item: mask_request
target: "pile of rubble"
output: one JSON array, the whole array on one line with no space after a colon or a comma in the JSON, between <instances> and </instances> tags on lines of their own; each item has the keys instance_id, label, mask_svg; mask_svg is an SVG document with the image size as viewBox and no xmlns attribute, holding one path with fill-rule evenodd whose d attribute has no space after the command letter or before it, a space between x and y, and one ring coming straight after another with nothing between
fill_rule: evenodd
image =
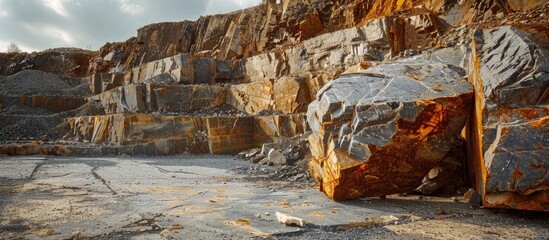
<instances>
[{"instance_id":1,"label":"pile of rubble","mask_svg":"<svg viewBox=\"0 0 549 240\"><path fill-rule=\"evenodd\" d=\"M266 167L278 166L273 179L289 178L306 182L310 174L329 197L339 200L417 191L425 194L454 191L466 182L473 183L482 198L484 206L536 210L549 210L547 124L549 117L549 41L549 4L543 1L521 1L355 0L265 0L261 5L231 13L202 17L195 21L152 24L139 29L136 36L122 43L108 43L97 52L72 49L56 49L30 54L0 54L0 73L10 76L0 77L0 154L20 155L31 154L93 154L169 155L185 153L235 154L244 150L239 156ZM262 172L262 166L245 171Z\"/></svg>"},{"instance_id":2,"label":"pile of rubble","mask_svg":"<svg viewBox=\"0 0 549 240\"><path fill-rule=\"evenodd\" d=\"M311 157L309 151L308 137L311 133L309 132L289 138L285 137L278 138L275 142L263 144L262 148L254 148L243 151L236 155L236 159L258 164L259 166L246 169L241 168L236 172L246 173L255 176L263 176L270 180L296 182L313 182L311 176L308 170L308 163ZM275 166L270 168L264 166Z\"/></svg>"}]
</instances>

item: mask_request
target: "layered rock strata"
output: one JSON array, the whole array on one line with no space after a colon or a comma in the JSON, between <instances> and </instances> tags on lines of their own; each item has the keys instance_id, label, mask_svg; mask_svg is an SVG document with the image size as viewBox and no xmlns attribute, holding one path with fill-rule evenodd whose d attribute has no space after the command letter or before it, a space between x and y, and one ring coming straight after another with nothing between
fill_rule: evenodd
<instances>
[{"instance_id":1,"label":"layered rock strata","mask_svg":"<svg viewBox=\"0 0 549 240\"><path fill-rule=\"evenodd\" d=\"M197 110L211 109L225 104L227 88L223 87L206 85L179 85L156 83L146 83L142 84L132 84L110 90L92 97L91 100L99 100L107 114L122 113L140 113L147 112L170 113L182 113Z\"/></svg>"},{"instance_id":2,"label":"layered rock strata","mask_svg":"<svg viewBox=\"0 0 549 240\"><path fill-rule=\"evenodd\" d=\"M341 76L329 83L318 92L316 100L308 107L307 119L313 133L309 139L313 158L310 164L311 173L319 183L321 190L334 200L354 199L369 196L379 196L410 191L418 186L423 178L448 152L464 126L473 96L471 85L462 79L463 69L439 63L417 61L419 62L402 62L375 67L358 74Z\"/></svg>"},{"instance_id":3,"label":"layered rock strata","mask_svg":"<svg viewBox=\"0 0 549 240\"><path fill-rule=\"evenodd\" d=\"M391 39L394 54L404 50L405 45L415 49L425 45L421 41L435 37L432 27L426 28L416 40L407 41L401 37L407 31L416 27L424 21L430 21L438 16L449 26L457 26L499 18L517 12L529 10L541 6L543 1L514 0L510 1L475 0L453 1L427 0L392 0L388 1L374 0L367 1L351 0L285 0L281 1L269 0L258 6L230 13L202 17L195 21L153 24L139 29L137 36L123 43L110 43L102 47L93 62L91 68L98 72L115 71L128 71L142 64L182 53L201 56L211 56L226 60L246 58L274 49L294 45L323 34L354 27L359 27L369 20L387 16L395 17L390 23L396 27L389 32L394 35ZM409 20L400 20L398 16L404 16L419 13L427 15Z\"/></svg>"},{"instance_id":4,"label":"layered rock strata","mask_svg":"<svg viewBox=\"0 0 549 240\"><path fill-rule=\"evenodd\" d=\"M316 160L311 163L312 171L327 194L336 200L409 191L418 186L429 169L442 159L462 126L471 98L471 88L460 79L466 74L476 90L476 107L468 126L469 159L486 206L538 210L547 209L547 158L545 153L547 109L547 31L549 4L543 1L515 0L496 1L484 0L441 1L437 0L266 0L259 6L229 13L202 17L195 21L151 24L138 30L137 36L121 43L108 43L97 52L74 49L55 49L37 53L0 54L0 154L135 154L164 155L184 152L205 153L230 153L307 131L304 114L309 108L309 123L314 130L311 147ZM411 62L394 62L405 57ZM90 83L82 88L82 80ZM505 25L514 27L494 29Z\"/></svg>"},{"instance_id":5,"label":"layered rock strata","mask_svg":"<svg viewBox=\"0 0 549 240\"><path fill-rule=\"evenodd\" d=\"M306 125L303 114L299 115L269 116L251 116L239 117L235 116L203 117L179 116L166 116L150 114L113 114L113 115L67 118L70 137L66 140L81 141L110 146L116 146L118 154L144 155L170 155L188 152L198 154L208 153L215 154L223 154L236 153L242 150L261 146L261 144L271 142L280 137L292 137L304 133L306 129Z\"/></svg>"},{"instance_id":6,"label":"layered rock strata","mask_svg":"<svg viewBox=\"0 0 549 240\"><path fill-rule=\"evenodd\" d=\"M502 27L492 29L480 30L475 33L473 40L474 49L470 59L469 79L476 89L474 114L468 126L469 155L476 178L477 188L483 197L484 207L512 208L536 210L549 210L549 63L549 28L545 27L520 28L514 27Z\"/></svg>"}]
</instances>

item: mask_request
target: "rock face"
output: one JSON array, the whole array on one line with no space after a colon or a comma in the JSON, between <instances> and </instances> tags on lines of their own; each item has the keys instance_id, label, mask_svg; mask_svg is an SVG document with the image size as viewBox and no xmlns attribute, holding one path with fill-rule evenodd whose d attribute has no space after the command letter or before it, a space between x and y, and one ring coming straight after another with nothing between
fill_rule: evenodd
<instances>
[{"instance_id":1,"label":"rock face","mask_svg":"<svg viewBox=\"0 0 549 240\"><path fill-rule=\"evenodd\" d=\"M25 70L7 77L0 77L0 145L6 141L33 140L39 139L43 135L61 123L65 117L73 116L85 112L78 109L84 109L87 102L86 98L91 95L87 81L78 78L60 77L54 74L35 70Z\"/></svg>"},{"instance_id":2,"label":"rock face","mask_svg":"<svg viewBox=\"0 0 549 240\"><path fill-rule=\"evenodd\" d=\"M138 113L149 112L172 113L183 113L198 110L205 110L214 108L225 104L227 88L218 86L200 85L174 85L158 83L154 83L132 84L110 90L95 96L94 99L99 99L107 114L122 113Z\"/></svg>"},{"instance_id":3,"label":"rock face","mask_svg":"<svg viewBox=\"0 0 549 240\"><path fill-rule=\"evenodd\" d=\"M549 210L549 106L549 40L549 27L529 27L525 28L509 27L502 27L477 31L474 36L474 47L470 63L470 80L476 89L474 116L469 123L468 132L469 154L476 177L477 188L483 197L484 207L499 207L538 210Z\"/></svg>"},{"instance_id":4,"label":"rock face","mask_svg":"<svg viewBox=\"0 0 549 240\"><path fill-rule=\"evenodd\" d=\"M165 155L184 153L234 153L266 143L281 142L280 137L292 138L312 129L309 145L314 158L309 167L326 194L336 200L409 192L424 183L418 191L427 193L438 189L451 191L463 177L445 178L444 174L463 175L460 168L453 168L463 159L459 153L447 154L469 115L467 164L476 177L477 189L487 207L504 207L535 210L548 209L547 157L548 87L548 48L549 2L527 0L264 0L261 5L225 14L201 17L195 21L156 23L137 29L137 35L124 42L106 44L96 52L74 49L53 49L37 53L0 54L0 154L132 154ZM279 153L264 154L269 163L293 162L298 158L279 147ZM465 78L475 87L475 108L471 108L472 88Z\"/></svg>"},{"instance_id":5,"label":"rock face","mask_svg":"<svg viewBox=\"0 0 549 240\"><path fill-rule=\"evenodd\" d=\"M109 146L115 146L119 154L171 155L185 152L199 154L209 153L214 154L225 154L236 153L242 150L260 146L264 143L269 142L279 137L295 136L304 133L305 123L303 115L294 117L282 116L283 120L276 121L265 124L266 118L249 116L243 117L230 116L208 117L173 116L166 116L151 114L112 114L112 115L70 118L66 119L67 124L71 138L66 140L83 141L98 144L105 144Z\"/></svg>"},{"instance_id":6,"label":"rock face","mask_svg":"<svg viewBox=\"0 0 549 240\"><path fill-rule=\"evenodd\" d=\"M435 20L439 22L437 15L448 25L455 26L488 20L495 17L497 13L509 14L538 7L543 4L543 1L510 0L506 1L481 0L448 1L434 0L306 0L267 0L261 5L230 13L202 17L195 21L189 21L153 24L139 29L137 36L123 43L110 43L102 47L95 59L92 68L99 72L118 71L127 71L142 64L182 53L198 54L226 60L247 58L274 49L297 44L320 35L350 28L362 26L365 22L382 17L389 17L391 25L387 30L394 55L408 48L422 48L434 46L423 44L437 38L437 30L442 29L443 24L425 27L425 23ZM403 36L414 30L420 34L408 40ZM405 15L418 15L409 19L400 18Z\"/></svg>"},{"instance_id":7,"label":"rock face","mask_svg":"<svg viewBox=\"0 0 549 240\"><path fill-rule=\"evenodd\" d=\"M313 133L309 139L314 160L309 164L312 174L320 184L320 189L334 200L354 199L369 196L379 196L410 191L420 184L424 175L444 157L464 127L473 95L471 86L462 77L462 69L434 62L402 62L371 68L359 74L341 76L326 85L317 95L317 99L308 107L307 118Z\"/></svg>"}]
</instances>

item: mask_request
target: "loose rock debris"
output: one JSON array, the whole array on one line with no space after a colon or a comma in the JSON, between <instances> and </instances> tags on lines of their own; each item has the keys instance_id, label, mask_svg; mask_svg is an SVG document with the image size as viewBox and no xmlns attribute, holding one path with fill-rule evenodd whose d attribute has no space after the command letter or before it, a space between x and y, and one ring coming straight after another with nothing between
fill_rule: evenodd
<instances>
[{"instance_id":1,"label":"loose rock debris","mask_svg":"<svg viewBox=\"0 0 549 240\"><path fill-rule=\"evenodd\" d=\"M260 198L272 199L292 191L303 191L314 186L336 201L348 200L394 202L396 196L413 199L413 205L431 202L429 195L444 194L445 199L458 206L467 204L474 208L504 208L546 212L549 208L548 180L549 66L549 4L545 1L500 1L370 0L266 1L253 8L181 22L152 24L139 29L136 36L120 43L108 43L96 52L69 48L62 48L33 53L0 53L0 161L14 155L124 156L177 156L181 154L238 154L237 161L227 163L237 176L261 190ZM210 190L201 189L165 200L180 203L187 196L206 196L202 202L219 207L233 200L238 193L208 195ZM100 182L109 197L123 198L159 169L142 172L130 186L109 189L114 183ZM164 228L136 225L127 228L155 233L162 230L177 237L175 231L192 231L193 227L179 221L167 221ZM236 226L255 233L270 216L236 215L218 222L252 219ZM55 182L48 177L66 178L74 173L54 174L36 167L32 177L45 182L30 182L38 189L46 188ZM165 169L171 183L197 177L204 169L191 167L183 170ZM298 215L308 219L335 216L344 212L340 209L315 209ZM455 217L453 206L444 205L425 210L440 217ZM288 208L307 203L276 199L287 204L263 203L283 209L268 209L259 211L284 212ZM67 233L47 226L32 229L34 235L55 236ZM74 195L90 193L86 186L66 185L53 193L72 191ZM226 185L234 184L226 173L215 172L210 178ZM202 216L205 212L185 206L186 211L195 211L192 216ZM328 204L341 204L317 195L312 195ZM101 177L106 168L99 166L92 171ZM28 189L26 185L9 185L5 189ZM10 204L6 211L26 210ZM176 186L172 194L183 192L186 187ZM154 190L140 189L135 198ZM89 236L82 229L75 237ZM88 163L78 163L77 168L83 170ZM5 226L20 226L18 222L8 222ZM138 163L123 166L135 170ZM223 236L229 238L242 235L231 233ZM171 224L182 224L178 230ZM179 176L192 171L192 176Z\"/></svg>"},{"instance_id":2,"label":"loose rock debris","mask_svg":"<svg viewBox=\"0 0 549 240\"><path fill-rule=\"evenodd\" d=\"M292 226L292 225L301 227L305 227L305 222L303 219L287 215L287 214L276 212L275 215L278 221L279 222L284 224L288 226Z\"/></svg>"}]
</instances>

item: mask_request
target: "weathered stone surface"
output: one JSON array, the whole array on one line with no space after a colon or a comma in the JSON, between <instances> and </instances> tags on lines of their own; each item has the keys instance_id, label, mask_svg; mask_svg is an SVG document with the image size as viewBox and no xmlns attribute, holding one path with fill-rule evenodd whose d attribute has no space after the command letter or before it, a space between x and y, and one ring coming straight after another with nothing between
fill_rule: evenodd
<instances>
[{"instance_id":1,"label":"weathered stone surface","mask_svg":"<svg viewBox=\"0 0 549 240\"><path fill-rule=\"evenodd\" d=\"M308 105L312 99L308 81L311 80L306 78L299 78L283 77L273 81L265 80L231 86L230 91L228 95L227 102L237 109L251 114L255 114L265 112L281 112L287 114L305 112Z\"/></svg>"},{"instance_id":2,"label":"weathered stone surface","mask_svg":"<svg viewBox=\"0 0 549 240\"><path fill-rule=\"evenodd\" d=\"M12 98L12 104L17 104L21 106L25 106L33 108L40 108L48 110L49 112L58 113L73 110L79 108L87 102L85 98L74 96L60 96L34 95L30 96L26 95L21 95L17 97L7 97L0 95L0 99Z\"/></svg>"},{"instance_id":3,"label":"weathered stone surface","mask_svg":"<svg viewBox=\"0 0 549 240\"><path fill-rule=\"evenodd\" d=\"M181 113L196 110L201 110L214 108L223 104L226 102L226 95L227 89L224 87L205 85L175 85L156 83L146 83L142 84L132 84L116 88L98 95L94 98L98 99L102 104L107 114L122 113L162 112Z\"/></svg>"},{"instance_id":4,"label":"weathered stone surface","mask_svg":"<svg viewBox=\"0 0 549 240\"><path fill-rule=\"evenodd\" d=\"M183 84L211 84L227 82L231 80L233 72L231 64L227 61L216 59L210 57L204 58L193 58L188 54L180 54L174 56L144 64L131 70L125 77L126 84L132 84L142 83L156 77L163 75L169 75L175 82Z\"/></svg>"},{"instance_id":5,"label":"weathered stone surface","mask_svg":"<svg viewBox=\"0 0 549 240\"><path fill-rule=\"evenodd\" d=\"M202 17L195 21L153 24L139 29L136 36L123 43L108 43L95 54L81 50L59 49L30 54L0 54L0 73L12 74L25 69L37 69L65 76L86 77L94 94L82 109L75 110L89 94L65 79L28 71L0 78L0 139L11 143L3 150L12 154L44 153L49 154L71 153L61 146L36 146L19 142L33 140L52 129L51 139L58 139L69 131L68 139L105 147L104 153L162 155L185 153L231 153L305 132L308 127L303 113L312 101L308 118L314 133L310 138L314 159L311 169L328 195L337 200L409 191L418 185L427 172L426 191L449 188L450 184L438 178L447 173L441 164L456 163L447 157L440 162L462 126L471 97L470 88L459 79L466 72L462 69L471 61L469 76L477 91L476 119L471 121L469 137L484 200L488 207L508 207L524 209L547 209L547 120L549 99L547 81L547 29L547 4L542 1L518 0L495 1L385 0L264 0L262 5L229 13ZM522 28L474 34L475 46L470 46L470 33L473 29L513 24ZM301 156L288 154L287 148L277 148L289 163ZM411 57L413 62L379 65L399 58ZM70 119L54 128L65 117L90 116ZM266 159L278 163L280 154ZM34 74L37 81L27 81ZM337 76L357 72L361 74Z\"/></svg>"},{"instance_id":6,"label":"weathered stone surface","mask_svg":"<svg viewBox=\"0 0 549 240\"><path fill-rule=\"evenodd\" d=\"M200 117L170 116L147 114L115 114L111 115L69 118L65 120L68 124L69 140L83 141L98 144L113 144L118 147L120 154L170 155L187 152L194 153L206 153L219 154L236 153L242 150L260 146L265 143L282 136L292 137L304 132L303 125L305 121L289 123L291 119L272 122L272 132L266 131L263 118L258 117L235 117L231 116L221 117ZM279 116L280 119L285 119L285 116ZM297 119L303 120L303 116Z\"/></svg>"},{"instance_id":7,"label":"weathered stone surface","mask_svg":"<svg viewBox=\"0 0 549 240\"><path fill-rule=\"evenodd\" d=\"M323 26L318 14L311 14L306 16L304 20L301 21L299 25L300 29L300 40L303 41L315 36L324 30L324 26Z\"/></svg>"},{"instance_id":8,"label":"weathered stone surface","mask_svg":"<svg viewBox=\"0 0 549 240\"><path fill-rule=\"evenodd\" d=\"M197 153L228 153L252 147L250 137L252 129L248 127L253 125L253 118L228 117L224 118L203 118L168 116L139 114L118 114L95 117L80 117L67 119L73 135L77 138L87 139L92 143L106 143L119 144L121 153L132 154L165 155L171 155L184 152Z\"/></svg>"},{"instance_id":9,"label":"weathered stone surface","mask_svg":"<svg viewBox=\"0 0 549 240\"><path fill-rule=\"evenodd\" d=\"M186 86L176 85L157 85L147 84L147 98L146 102L148 107L151 111L168 112L185 112L197 110L211 109L226 103L226 95L227 89L224 87L204 85L190 85Z\"/></svg>"},{"instance_id":10,"label":"weathered stone surface","mask_svg":"<svg viewBox=\"0 0 549 240\"><path fill-rule=\"evenodd\" d=\"M120 73L96 73L86 78L88 78L90 82L90 89L94 94L98 94L107 91L116 87L123 86L124 84L124 75Z\"/></svg>"},{"instance_id":11,"label":"weathered stone surface","mask_svg":"<svg viewBox=\"0 0 549 240\"><path fill-rule=\"evenodd\" d=\"M360 74L344 75L330 82L320 90L315 101L308 106L307 119L313 133L309 139L313 160L310 164L311 173L320 184L320 190L335 200L353 199L368 196L379 196L409 191L420 185L423 176L444 157L463 128L473 95L471 86L461 76L462 69L440 63L416 61L414 62L403 62L373 67Z\"/></svg>"},{"instance_id":12,"label":"weathered stone surface","mask_svg":"<svg viewBox=\"0 0 549 240\"><path fill-rule=\"evenodd\" d=\"M194 40L194 36L190 33L194 31L196 27L195 22L189 21L184 21L180 22L173 22L157 23L145 26L137 30L137 41L142 44L143 42L142 51L146 53L140 60L143 63L145 63L172 56L182 52L184 53L188 52Z\"/></svg>"},{"instance_id":13,"label":"weathered stone surface","mask_svg":"<svg viewBox=\"0 0 549 240\"><path fill-rule=\"evenodd\" d=\"M382 60L392 54L391 45L388 41L396 25L392 23L393 18L382 18L368 21L361 27L347 29L320 35L283 51L273 51L245 59L236 62L232 81L248 83L233 87L230 101L232 105L241 110L253 114L263 111L280 111L284 113L302 112L315 94L327 81L329 77L354 64L360 64L368 60ZM430 21L425 21L423 28L403 31L403 36L409 36L408 41L413 42L413 38L419 38L415 31L424 32L429 28L437 35L436 27L438 23ZM394 49L395 55L404 50L409 46L404 42L398 44L399 49ZM412 16L405 22L414 22ZM421 39L430 39L423 35ZM434 43L430 42L426 46ZM426 18L430 20L434 18Z\"/></svg>"},{"instance_id":14,"label":"weathered stone surface","mask_svg":"<svg viewBox=\"0 0 549 240\"><path fill-rule=\"evenodd\" d=\"M195 36L196 22L184 21L183 22L150 24L137 30L137 37L133 37L122 43L108 43L103 46L95 57L90 65L90 72L125 72L146 63L166 58L182 53L189 53L191 46L195 40Z\"/></svg>"},{"instance_id":15,"label":"weathered stone surface","mask_svg":"<svg viewBox=\"0 0 549 240\"><path fill-rule=\"evenodd\" d=\"M309 89L308 88L307 79L299 78L297 79L293 78L286 77L277 79L274 83L273 94L274 105L273 110L277 111L281 111L286 114L292 113L305 112L308 105L312 100Z\"/></svg>"},{"instance_id":16,"label":"weathered stone surface","mask_svg":"<svg viewBox=\"0 0 549 240\"><path fill-rule=\"evenodd\" d=\"M494 18L495 13L511 13L539 6L542 1L493 1L483 0L481 4L477 1L469 0L459 2L434 0L395 0L387 1L375 0L369 1L347 0L340 1L332 0L294 0L279 1L265 1L263 5L229 13L202 17L193 22L186 21L182 22L153 24L139 29L137 36L122 43L110 43L102 47L93 65L93 70L101 72L116 71L127 71L142 64L183 53L200 54L227 60L248 58L275 49L280 49L304 42L325 33L331 33L345 29L361 27L370 20L385 17L389 20L387 31L393 56L407 48L420 49L431 48L445 25L438 20L439 16L446 22L455 26Z\"/></svg>"},{"instance_id":17,"label":"weathered stone surface","mask_svg":"<svg viewBox=\"0 0 549 240\"><path fill-rule=\"evenodd\" d=\"M464 195L464 200L467 201L468 205L471 207L478 208L482 206L482 198L480 194L474 189L469 189Z\"/></svg>"},{"instance_id":18,"label":"weathered stone surface","mask_svg":"<svg viewBox=\"0 0 549 240\"><path fill-rule=\"evenodd\" d=\"M274 102L272 98L273 94L273 85L271 81L267 80L257 81L252 83L235 85L231 87L227 96L227 102L238 110L252 114L256 114L265 111L272 111L273 109Z\"/></svg>"},{"instance_id":19,"label":"weathered stone surface","mask_svg":"<svg viewBox=\"0 0 549 240\"><path fill-rule=\"evenodd\" d=\"M135 83L133 84L141 83L156 76L167 73L177 82L186 83L193 83L193 71L192 60L188 54L182 54L155 61L149 62L138 67L132 69L125 77L127 83Z\"/></svg>"},{"instance_id":20,"label":"weathered stone surface","mask_svg":"<svg viewBox=\"0 0 549 240\"><path fill-rule=\"evenodd\" d=\"M456 45L456 46L445 48L425 51L420 55L412 57L412 59L417 60L427 60L440 62L457 66L464 68L467 68L468 64L468 60L471 51L470 47L463 45Z\"/></svg>"},{"instance_id":21,"label":"weathered stone surface","mask_svg":"<svg viewBox=\"0 0 549 240\"><path fill-rule=\"evenodd\" d=\"M521 29L513 27L503 27L493 29L481 30L474 34L474 47L470 62L470 81L476 88L474 116L470 120L468 130L469 156L472 160L477 190L483 196L484 207L512 208L534 210L549 210L549 161L549 107L549 56L548 43L549 28L544 27Z\"/></svg>"},{"instance_id":22,"label":"weathered stone surface","mask_svg":"<svg viewBox=\"0 0 549 240\"><path fill-rule=\"evenodd\" d=\"M256 142L265 143L269 143L274 142L278 139L282 137L292 137L301 134L305 133L307 130L307 125L305 117L305 114L290 114L286 115L255 116L254 117L254 138Z\"/></svg>"},{"instance_id":23,"label":"weathered stone surface","mask_svg":"<svg viewBox=\"0 0 549 240\"><path fill-rule=\"evenodd\" d=\"M434 0L433 3L439 2L440 3L446 3L441 6L444 13L441 17L448 23L455 26L472 23L473 22L480 22L492 19L496 16L497 13L502 13L505 15L515 12L525 11L544 4L544 1L534 0L517 0L495 1L488 1L468 0L460 1L456 3L452 2Z\"/></svg>"}]
</instances>

